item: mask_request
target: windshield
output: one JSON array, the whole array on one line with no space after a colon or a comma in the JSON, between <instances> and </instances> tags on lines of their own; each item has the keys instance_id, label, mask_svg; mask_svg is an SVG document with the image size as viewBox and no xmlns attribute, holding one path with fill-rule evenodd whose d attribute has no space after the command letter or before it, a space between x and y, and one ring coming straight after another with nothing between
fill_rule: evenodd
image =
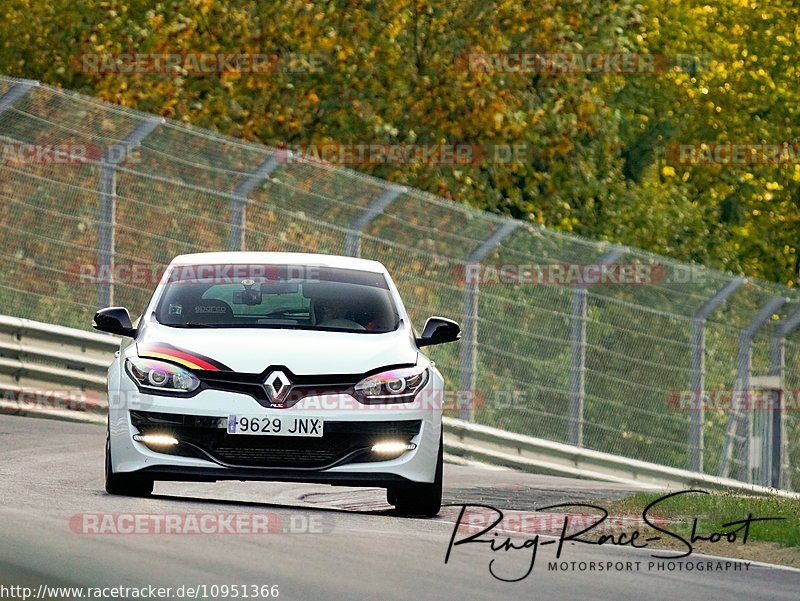
<instances>
[{"instance_id":1,"label":"windshield","mask_svg":"<svg viewBox=\"0 0 800 601\"><path fill-rule=\"evenodd\" d=\"M155 311L155 320L167 326L192 328L215 327L250 328L254 327L380 333L396 330L399 324L398 314L385 277L380 273L328 267L285 265L191 265L173 267L167 275L165 285Z\"/></svg>"}]
</instances>

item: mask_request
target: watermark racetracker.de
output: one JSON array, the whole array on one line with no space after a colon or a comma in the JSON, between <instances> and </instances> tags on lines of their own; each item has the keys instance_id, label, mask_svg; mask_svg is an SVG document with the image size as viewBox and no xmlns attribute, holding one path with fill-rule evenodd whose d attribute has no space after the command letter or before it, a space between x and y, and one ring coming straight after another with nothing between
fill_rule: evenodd
<instances>
[{"instance_id":1,"label":"watermark racetracker.de","mask_svg":"<svg viewBox=\"0 0 800 601\"><path fill-rule=\"evenodd\" d=\"M330 517L311 512L292 512L288 513L266 512L203 512L175 513L76 513L69 518L69 527L72 533L83 535L267 535L292 534L326 534L333 530L333 522Z\"/></svg>"},{"instance_id":2,"label":"watermark racetracker.de","mask_svg":"<svg viewBox=\"0 0 800 601\"><path fill-rule=\"evenodd\" d=\"M134 146L122 143L114 143L104 146L91 143L31 143L8 142L0 144L0 164L15 167L34 165L73 166L81 166L106 161L117 164L124 162L135 164L141 162L141 157Z\"/></svg>"}]
</instances>

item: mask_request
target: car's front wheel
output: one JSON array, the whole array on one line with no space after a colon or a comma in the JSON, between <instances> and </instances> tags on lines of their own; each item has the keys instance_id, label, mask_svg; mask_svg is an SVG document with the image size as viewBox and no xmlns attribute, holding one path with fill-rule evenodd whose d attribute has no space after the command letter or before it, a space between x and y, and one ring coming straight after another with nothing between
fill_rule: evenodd
<instances>
[{"instance_id":1,"label":"car's front wheel","mask_svg":"<svg viewBox=\"0 0 800 601\"><path fill-rule=\"evenodd\" d=\"M135 496L147 496L152 493L154 486L154 482L152 478L148 478L139 474L121 473L115 473L112 468L110 449L110 437L107 433L105 452L105 489L108 494L116 495Z\"/></svg>"},{"instance_id":2,"label":"car's front wheel","mask_svg":"<svg viewBox=\"0 0 800 601\"><path fill-rule=\"evenodd\" d=\"M443 445L441 434L440 439L434 483L412 483L399 485L389 488L387 492L388 502L394 505L399 514L408 516L427 517L435 517L441 509L443 472Z\"/></svg>"}]
</instances>

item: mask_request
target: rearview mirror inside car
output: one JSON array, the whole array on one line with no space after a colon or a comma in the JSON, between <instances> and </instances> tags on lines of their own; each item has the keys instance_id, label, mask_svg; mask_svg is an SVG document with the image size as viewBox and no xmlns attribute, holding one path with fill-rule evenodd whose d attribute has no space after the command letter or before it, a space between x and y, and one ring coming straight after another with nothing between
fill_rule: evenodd
<instances>
[{"instance_id":1,"label":"rearview mirror inside car","mask_svg":"<svg viewBox=\"0 0 800 601\"><path fill-rule=\"evenodd\" d=\"M292 294L297 294L299 290L299 283L296 281L292 282L286 281L269 281L261 284L260 289L263 294L271 295Z\"/></svg>"}]
</instances>

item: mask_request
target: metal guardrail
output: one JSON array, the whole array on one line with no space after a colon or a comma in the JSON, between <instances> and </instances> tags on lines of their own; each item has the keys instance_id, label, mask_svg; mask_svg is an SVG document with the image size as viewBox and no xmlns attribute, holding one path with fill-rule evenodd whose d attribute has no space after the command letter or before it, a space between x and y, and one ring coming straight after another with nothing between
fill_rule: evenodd
<instances>
[{"instance_id":1,"label":"metal guardrail","mask_svg":"<svg viewBox=\"0 0 800 601\"><path fill-rule=\"evenodd\" d=\"M445 434L444 445L449 454L486 463L542 474L607 481L644 489L661 488L674 489L697 488L706 490L725 491L761 496L774 495L800 499L800 493L781 490L749 484L739 481L660 465L547 440L507 432L497 429L456 419L444 417Z\"/></svg>"},{"instance_id":2,"label":"metal guardrail","mask_svg":"<svg viewBox=\"0 0 800 601\"><path fill-rule=\"evenodd\" d=\"M104 424L107 407L105 374L119 345L119 339L113 336L7 316L0 316L0 412ZM654 464L547 440L512 433L445 416L445 449L449 455L531 472L578 478L595 479L625 484L635 488L665 487L670 488L700 487L704 489L736 491L759 495L776 494L800 499L800 494L751 485L739 481Z\"/></svg>"},{"instance_id":3,"label":"metal guardrail","mask_svg":"<svg viewBox=\"0 0 800 601\"><path fill-rule=\"evenodd\" d=\"M7 413L52 417L74 421L104 423L107 406L106 372L119 345L119 339L109 335L100 334L8 316L0 316L0 412Z\"/></svg>"}]
</instances>

